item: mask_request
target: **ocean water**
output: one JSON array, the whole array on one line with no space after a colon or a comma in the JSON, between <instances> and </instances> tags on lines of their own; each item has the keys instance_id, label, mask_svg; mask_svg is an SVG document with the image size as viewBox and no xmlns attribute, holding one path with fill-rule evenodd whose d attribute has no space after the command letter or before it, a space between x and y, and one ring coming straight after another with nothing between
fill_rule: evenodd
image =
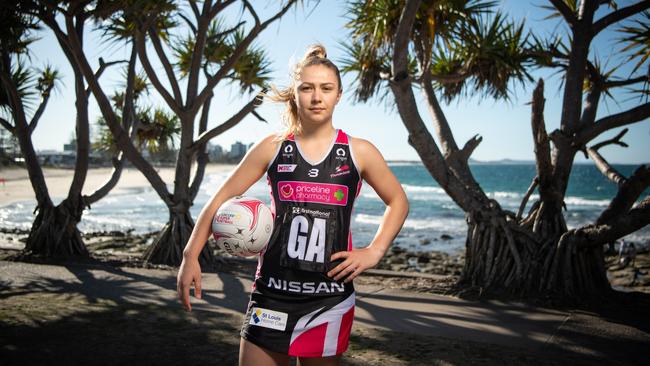
<instances>
[{"instance_id":1,"label":"ocean water","mask_svg":"<svg viewBox=\"0 0 650 366\"><path fill-rule=\"evenodd\" d=\"M403 186L410 203L410 214L394 244L411 251L424 251L435 250L454 253L463 251L467 227L464 214L431 177L421 163L393 163L389 166ZM105 230L133 230L138 233L156 231L162 228L167 219L167 209L150 187L110 194L84 213L80 229L86 232ZM606 179L593 165L575 165L570 180L566 198L567 210L565 214L568 226L572 228L594 222L616 193L618 187ZM476 164L471 166L472 172L487 194L499 202L503 208L516 212L525 193L535 174L535 167L531 164ZM366 246L373 238L381 221L385 206L379 197L365 181L354 207L352 229L354 246ZM17 227L28 229L33 219L33 203L16 203L0 208L0 227ZM226 173L206 175L191 213L196 217L205 203L226 177ZM246 194L260 199L270 205L269 189L264 178L251 187ZM650 225L624 238L647 247L650 243ZM628 176L637 168L633 165L616 165L617 170ZM528 208L536 197L535 193L529 201ZM649 189L641 197L650 194Z\"/></svg>"}]
</instances>

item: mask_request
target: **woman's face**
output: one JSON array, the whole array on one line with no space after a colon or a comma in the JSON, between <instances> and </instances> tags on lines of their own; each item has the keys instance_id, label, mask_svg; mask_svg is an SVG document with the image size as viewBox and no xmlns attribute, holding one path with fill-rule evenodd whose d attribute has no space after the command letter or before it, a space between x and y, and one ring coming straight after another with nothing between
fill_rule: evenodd
<instances>
[{"instance_id":1,"label":"woman's face","mask_svg":"<svg viewBox=\"0 0 650 366\"><path fill-rule=\"evenodd\" d=\"M339 89L338 80L334 71L327 67L322 65L314 65L303 68L295 90L296 102L298 109L298 116L301 124L316 124L331 123L334 108L340 98L341 94Z\"/></svg>"}]
</instances>

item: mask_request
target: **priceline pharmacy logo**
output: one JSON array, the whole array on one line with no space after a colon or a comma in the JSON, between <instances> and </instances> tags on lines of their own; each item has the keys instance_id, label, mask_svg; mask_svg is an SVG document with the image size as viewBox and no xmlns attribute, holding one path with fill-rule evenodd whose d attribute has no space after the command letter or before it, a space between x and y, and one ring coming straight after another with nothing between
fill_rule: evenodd
<instances>
[{"instance_id":1,"label":"priceline pharmacy logo","mask_svg":"<svg viewBox=\"0 0 650 366\"><path fill-rule=\"evenodd\" d=\"M348 187L344 185L321 183L316 183L296 181L280 181L277 186L281 201L304 202L308 202L342 206L347 205L348 191Z\"/></svg>"}]
</instances>

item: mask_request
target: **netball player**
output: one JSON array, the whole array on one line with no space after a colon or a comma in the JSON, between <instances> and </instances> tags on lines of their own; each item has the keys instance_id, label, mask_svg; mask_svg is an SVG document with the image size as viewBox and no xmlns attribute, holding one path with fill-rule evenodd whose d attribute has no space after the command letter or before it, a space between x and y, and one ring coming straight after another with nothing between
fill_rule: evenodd
<instances>
[{"instance_id":1,"label":"netball player","mask_svg":"<svg viewBox=\"0 0 650 366\"><path fill-rule=\"evenodd\" d=\"M378 150L368 141L350 136L333 126L332 118L335 107L341 98L342 88L339 70L327 57L323 45L313 45L302 60L296 65L288 89L274 91L269 97L274 101L286 103L287 109L284 118L287 128L283 135L271 135L254 145L202 210L184 252L184 257L178 273L178 296L187 310L191 310L189 290L193 283L196 298L201 298L201 274L198 257L210 234L211 220L221 204L230 198L242 194L266 173L271 192L274 229L270 242L259 258L257 271L241 334L239 365L288 365L291 357L296 357L299 365L336 365L347 348L354 314L355 295L352 279L378 263L399 231L408 213L408 203L405 193ZM388 206L374 239L363 248L353 248L350 227L353 205L365 180Z\"/></svg>"}]
</instances>

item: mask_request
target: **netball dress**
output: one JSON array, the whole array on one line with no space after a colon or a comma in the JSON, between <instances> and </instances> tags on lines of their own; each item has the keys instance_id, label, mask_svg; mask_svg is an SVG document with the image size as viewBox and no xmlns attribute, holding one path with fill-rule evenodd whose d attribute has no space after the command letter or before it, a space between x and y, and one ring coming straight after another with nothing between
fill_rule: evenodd
<instances>
[{"instance_id":1,"label":"netball dress","mask_svg":"<svg viewBox=\"0 0 650 366\"><path fill-rule=\"evenodd\" d=\"M322 357L342 354L347 348L354 313L355 295L353 284L338 282L327 276L327 272L335 267L341 261L331 262L330 258L335 252L352 250L352 239L350 231L350 221L354 202L360 190L362 181L353 156L348 137L343 131L337 130L326 155L319 162L311 162L301 153L300 148L293 135L289 135L280 145L267 170L267 180L271 190L271 209L274 215L274 231L266 250L260 255L250 300L241 333L242 337L251 342L269 350L302 357Z\"/></svg>"}]
</instances>

